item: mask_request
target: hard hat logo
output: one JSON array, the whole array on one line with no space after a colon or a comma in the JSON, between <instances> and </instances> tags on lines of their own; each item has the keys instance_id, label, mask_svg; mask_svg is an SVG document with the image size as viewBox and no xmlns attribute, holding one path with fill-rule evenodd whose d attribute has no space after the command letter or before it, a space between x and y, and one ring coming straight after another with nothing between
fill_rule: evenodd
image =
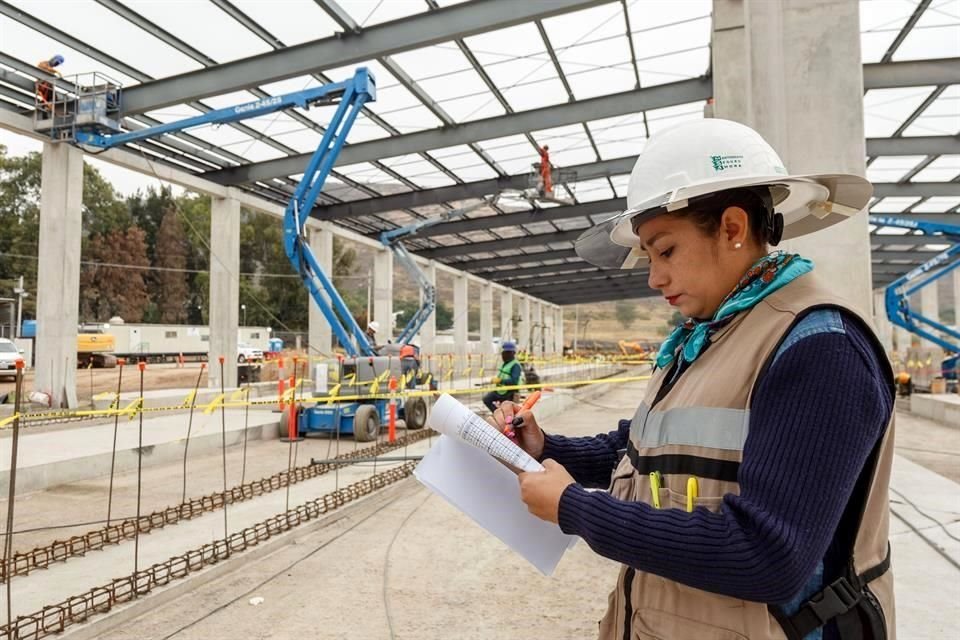
<instances>
[{"instance_id":1,"label":"hard hat logo","mask_svg":"<svg viewBox=\"0 0 960 640\"><path fill-rule=\"evenodd\" d=\"M713 169L718 172L733 168L741 168L743 164L743 155L712 155L710 158Z\"/></svg>"},{"instance_id":2,"label":"hard hat logo","mask_svg":"<svg viewBox=\"0 0 960 640\"><path fill-rule=\"evenodd\" d=\"M772 225L778 228L782 225L782 238L787 239L814 232L840 222L857 213L868 203L873 186L861 176L846 174L789 175L776 151L753 129L733 121L711 118L677 125L651 138L633 168L627 190L627 210L585 231L574 244L578 256L595 265L606 268L643 268L648 262L634 229L651 218L684 210L693 202L702 201L736 189L748 189L769 195Z\"/></svg>"}]
</instances>

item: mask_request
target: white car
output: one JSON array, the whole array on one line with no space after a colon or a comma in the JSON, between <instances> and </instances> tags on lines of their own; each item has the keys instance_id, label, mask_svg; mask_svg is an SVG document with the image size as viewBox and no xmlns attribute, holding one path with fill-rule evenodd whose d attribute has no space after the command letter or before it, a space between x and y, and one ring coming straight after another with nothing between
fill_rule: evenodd
<instances>
[{"instance_id":1,"label":"white car","mask_svg":"<svg viewBox=\"0 0 960 640\"><path fill-rule=\"evenodd\" d=\"M8 376L14 380L16 376L16 362L22 359L22 354L11 340L0 337L0 377Z\"/></svg>"},{"instance_id":2,"label":"white car","mask_svg":"<svg viewBox=\"0 0 960 640\"><path fill-rule=\"evenodd\" d=\"M254 347L245 343L238 343L238 355L237 362L241 363L257 361L261 361L265 358L262 350Z\"/></svg>"}]
</instances>

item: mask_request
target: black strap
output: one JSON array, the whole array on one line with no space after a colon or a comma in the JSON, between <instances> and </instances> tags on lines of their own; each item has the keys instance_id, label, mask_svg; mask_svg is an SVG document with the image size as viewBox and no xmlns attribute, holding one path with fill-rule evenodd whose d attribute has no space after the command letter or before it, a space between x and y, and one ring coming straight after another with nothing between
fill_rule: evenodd
<instances>
[{"instance_id":1,"label":"black strap","mask_svg":"<svg viewBox=\"0 0 960 640\"><path fill-rule=\"evenodd\" d=\"M811 597L795 614L788 616L784 614L782 608L777 606L768 607L784 631L788 640L801 640L813 631L836 619L845 621L841 626L847 629L862 629L859 616L846 616L856 608L872 606L865 593L866 585L886 573L890 566L890 549L889 542L885 559L858 576L840 578ZM865 636L859 631L845 631L841 630L841 638L861 638Z\"/></svg>"}]
</instances>

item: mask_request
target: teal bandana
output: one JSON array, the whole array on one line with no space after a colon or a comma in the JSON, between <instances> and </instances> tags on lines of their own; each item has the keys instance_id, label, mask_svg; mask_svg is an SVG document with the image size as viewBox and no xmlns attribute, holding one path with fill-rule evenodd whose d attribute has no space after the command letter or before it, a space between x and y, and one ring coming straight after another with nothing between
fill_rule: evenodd
<instances>
[{"instance_id":1,"label":"teal bandana","mask_svg":"<svg viewBox=\"0 0 960 640\"><path fill-rule=\"evenodd\" d=\"M682 360L691 363L701 354L711 335L741 311L750 309L768 295L813 269L813 262L796 254L789 254L779 251L765 256L751 266L740 280L737 286L722 302L711 320L705 321L688 320L673 331L661 346L656 359L657 367L663 369L672 363L677 352L681 350Z\"/></svg>"}]
</instances>

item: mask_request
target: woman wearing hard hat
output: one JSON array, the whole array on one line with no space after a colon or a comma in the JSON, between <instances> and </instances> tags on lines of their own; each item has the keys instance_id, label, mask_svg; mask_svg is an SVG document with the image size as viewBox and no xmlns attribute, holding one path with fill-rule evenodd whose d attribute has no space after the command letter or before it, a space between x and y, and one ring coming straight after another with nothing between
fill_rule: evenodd
<instances>
[{"instance_id":1,"label":"woman wearing hard hat","mask_svg":"<svg viewBox=\"0 0 960 640\"><path fill-rule=\"evenodd\" d=\"M818 278L813 264L799 255L770 251L768 246L839 223L865 206L873 190L866 180L849 174L788 175L776 153L754 130L730 121L708 119L667 130L651 140L635 165L628 188L628 210L584 233L577 243L578 254L599 267L648 268L647 282L689 319L669 336L657 355L655 372L633 418L621 421L617 430L588 439L545 435L528 414L517 434L522 447L544 462L545 472L521 474L521 493L531 512L584 539L598 553L623 564L599 630L601 639L893 639L894 608L888 539L888 486L893 450L893 374L867 317ZM500 426L519 408L506 402L494 415Z\"/></svg>"}]
</instances>

